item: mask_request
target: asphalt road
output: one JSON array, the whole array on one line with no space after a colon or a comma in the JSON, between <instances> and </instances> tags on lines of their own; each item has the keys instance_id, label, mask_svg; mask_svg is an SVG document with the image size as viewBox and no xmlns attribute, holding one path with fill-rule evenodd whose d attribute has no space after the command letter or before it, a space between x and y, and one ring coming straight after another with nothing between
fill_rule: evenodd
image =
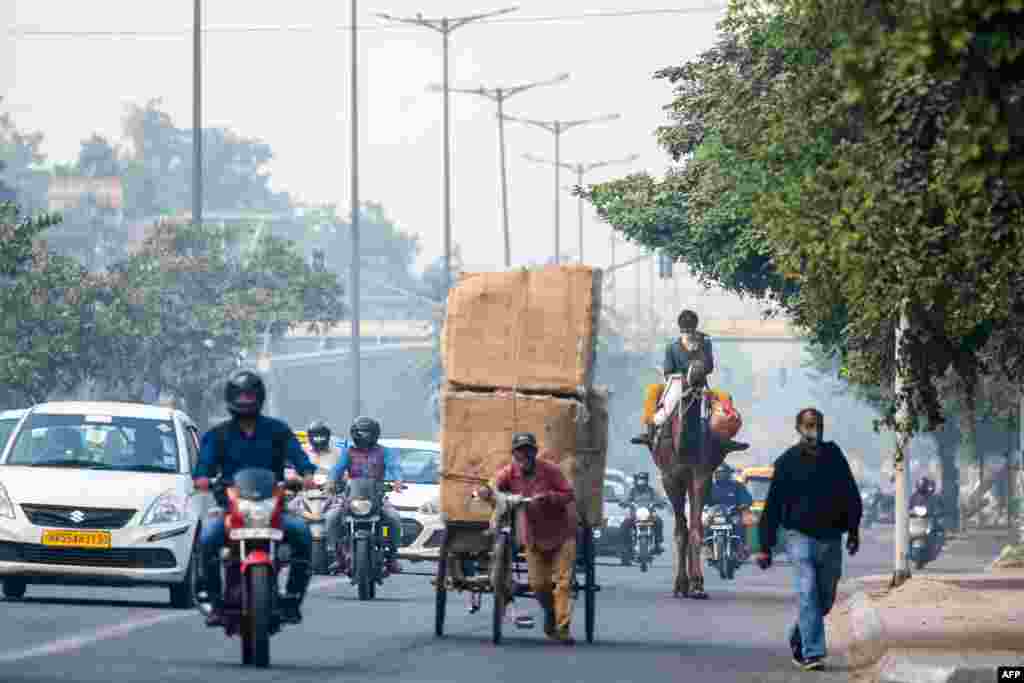
<instances>
[{"instance_id":1,"label":"asphalt road","mask_svg":"<svg viewBox=\"0 0 1024 683\"><path fill-rule=\"evenodd\" d=\"M117 590L31 586L26 600L1 604L0 681L7 683L54 681L108 682L265 681L402 681L406 683L513 681L552 682L675 681L695 675L700 682L847 680L846 672L805 673L794 670L785 642L785 630L794 614L790 567L782 562L766 572L746 564L728 584L707 571L708 601L677 600L670 597L671 561L665 558L644 575L636 568L600 565L596 644L582 643L582 605L578 605L575 631L581 642L574 649L548 643L539 629L519 632L510 626L502 646L491 645L489 602L479 614L468 615L468 597L455 595L449 599L447 638L433 638L433 593L426 576L399 576L384 584L373 603L359 603L346 579L317 578L304 608L305 622L272 638L272 668L264 671L241 667L239 641L225 638L222 631L205 628L197 611L174 611L166 606L167 590ZM846 560L846 577L885 573L891 565L891 545L884 540L890 529L864 531L863 552ZM433 564L404 564L410 570L427 571ZM536 613L535 604L522 606Z\"/></svg>"}]
</instances>

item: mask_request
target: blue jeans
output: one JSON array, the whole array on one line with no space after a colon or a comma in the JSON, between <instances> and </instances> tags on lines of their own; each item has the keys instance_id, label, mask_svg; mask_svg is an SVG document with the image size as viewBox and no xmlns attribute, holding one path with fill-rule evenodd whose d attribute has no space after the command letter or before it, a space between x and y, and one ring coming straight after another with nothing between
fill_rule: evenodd
<instances>
[{"instance_id":1,"label":"blue jeans","mask_svg":"<svg viewBox=\"0 0 1024 683\"><path fill-rule=\"evenodd\" d=\"M819 540L793 530L786 530L787 552L794 568L795 589L798 595L798 616L796 624L789 629L790 641L793 642L794 632L798 628L804 658L824 657L827 652L825 637L824 617L829 613L835 601L842 570L842 538L831 540Z\"/></svg>"},{"instance_id":2,"label":"blue jeans","mask_svg":"<svg viewBox=\"0 0 1024 683\"><path fill-rule=\"evenodd\" d=\"M286 514L281 517L285 543L289 545L291 553L289 576L286 591L291 594L303 596L311 578L310 564L312 553L312 537L305 522L297 517ZM211 600L215 602L221 598L222 591L220 550L224 547L226 541L224 517L211 520L204 526L200 539L205 588Z\"/></svg>"}]
</instances>

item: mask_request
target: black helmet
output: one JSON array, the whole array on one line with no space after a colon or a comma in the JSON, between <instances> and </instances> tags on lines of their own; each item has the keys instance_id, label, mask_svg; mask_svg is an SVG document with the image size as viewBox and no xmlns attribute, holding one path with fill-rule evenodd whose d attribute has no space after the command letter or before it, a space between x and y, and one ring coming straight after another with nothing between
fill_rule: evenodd
<instances>
[{"instance_id":1,"label":"black helmet","mask_svg":"<svg viewBox=\"0 0 1024 683\"><path fill-rule=\"evenodd\" d=\"M368 449L376 446L381 433L381 428L379 423L371 417L361 416L354 421L350 429L350 435L355 446L361 449Z\"/></svg>"},{"instance_id":2,"label":"black helmet","mask_svg":"<svg viewBox=\"0 0 1024 683\"><path fill-rule=\"evenodd\" d=\"M633 477L634 481L634 485L639 486L649 486L649 474L646 472L636 472Z\"/></svg>"},{"instance_id":3,"label":"black helmet","mask_svg":"<svg viewBox=\"0 0 1024 683\"><path fill-rule=\"evenodd\" d=\"M538 446L536 438L533 433L517 433L513 435L512 442L512 450L517 450L521 448L531 448L535 451L538 450Z\"/></svg>"},{"instance_id":4,"label":"black helmet","mask_svg":"<svg viewBox=\"0 0 1024 683\"><path fill-rule=\"evenodd\" d=\"M932 492L932 488L933 484L931 480L927 477L922 477L918 482L917 487L917 491L923 494L927 494Z\"/></svg>"},{"instance_id":5,"label":"black helmet","mask_svg":"<svg viewBox=\"0 0 1024 683\"><path fill-rule=\"evenodd\" d=\"M311 423L307 429L307 435L310 443L316 451L327 451L330 447L331 430L323 420L316 420Z\"/></svg>"},{"instance_id":6,"label":"black helmet","mask_svg":"<svg viewBox=\"0 0 1024 683\"><path fill-rule=\"evenodd\" d=\"M680 330L694 331L697 329L699 322L699 318L695 311L685 309L678 315L677 322Z\"/></svg>"},{"instance_id":7,"label":"black helmet","mask_svg":"<svg viewBox=\"0 0 1024 683\"><path fill-rule=\"evenodd\" d=\"M727 480L731 478L734 472L732 468L727 464L723 463L720 467L715 470L714 475L714 480Z\"/></svg>"},{"instance_id":8,"label":"black helmet","mask_svg":"<svg viewBox=\"0 0 1024 683\"><path fill-rule=\"evenodd\" d=\"M240 370L231 375L226 384L225 391L225 400L229 412L235 417L247 417L257 415L261 412L266 399L266 389L263 381L257 373L247 370Z\"/></svg>"}]
</instances>

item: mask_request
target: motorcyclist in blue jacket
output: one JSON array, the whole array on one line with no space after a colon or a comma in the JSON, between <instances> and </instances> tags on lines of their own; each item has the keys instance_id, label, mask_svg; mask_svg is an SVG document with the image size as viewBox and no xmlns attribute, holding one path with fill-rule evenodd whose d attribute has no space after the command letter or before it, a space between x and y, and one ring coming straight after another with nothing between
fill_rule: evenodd
<instances>
[{"instance_id":1,"label":"motorcyclist in blue jacket","mask_svg":"<svg viewBox=\"0 0 1024 683\"><path fill-rule=\"evenodd\" d=\"M746 486L734 478L734 471L728 464L724 463L713 473L712 491L707 506L720 505L733 509L737 512L750 507L753 503L753 499ZM739 540L739 549L741 557L745 557L746 549L745 534L739 514L734 513L730 521L733 527L733 533Z\"/></svg>"},{"instance_id":2,"label":"motorcyclist in blue jacket","mask_svg":"<svg viewBox=\"0 0 1024 683\"><path fill-rule=\"evenodd\" d=\"M350 479L365 478L393 482L396 493L404 488L399 454L393 450L378 444L382 428L377 421L368 417L357 417L350 429L351 440L340 441L340 456L330 476L331 481L336 491L344 489L342 483L346 475ZM389 528L389 553L388 564L390 573L400 573L400 568L397 557L401 534L401 520L393 506L385 500L381 514ZM333 541L337 542L341 535L342 525L348 505L341 505L332 510L327 517L328 534ZM332 572L345 570L341 564L342 554L338 552L338 561L331 568ZM343 547L338 543L337 548Z\"/></svg>"},{"instance_id":3,"label":"motorcyclist in blue jacket","mask_svg":"<svg viewBox=\"0 0 1024 683\"><path fill-rule=\"evenodd\" d=\"M278 482L285 480L284 468L288 465L303 476L303 484L312 488L315 469L290 427L282 421L261 414L266 397L266 388L261 378L254 372L243 370L232 374L225 387L225 401L232 418L203 434L198 463L193 474L197 490L209 491L210 479L219 472L224 483L232 482L237 471L248 468L262 468L274 471ZM286 514L281 517L285 541L291 548L290 571L285 595L281 602L285 621L295 623L301 621L300 605L310 580L310 563L312 551L312 539L306 524L299 518ZM226 542L224 517L205 521L200 540L203 579L198 598L209 606L208 626L217 626L222 623L220 611L222 594L220 550Z\"/></svg>"}]
</instances>

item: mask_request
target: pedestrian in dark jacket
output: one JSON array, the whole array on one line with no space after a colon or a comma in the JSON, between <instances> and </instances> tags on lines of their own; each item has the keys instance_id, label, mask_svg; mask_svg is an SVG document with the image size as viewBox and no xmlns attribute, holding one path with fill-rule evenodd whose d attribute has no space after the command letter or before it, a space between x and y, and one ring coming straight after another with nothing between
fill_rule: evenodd
<instances>
[{"instance_id":1,"label":"pedestrian in dark jacket","mask_svg":"<svg viewBox=\"0 0 1024 683\"><path fill-rule=\"evenodd\" d=\"M822 669L826 651L824 619L833 606L842 569L842 534L847 533L847 551L853 556L859 548L859 526L862 513L862 503L857 484L845 456L836 443L823 441L823 414L815 408L805 408L796 415L796 427L802 439L775 461L773 477L759 526L761 550L754 558L765 571L771 564L771 549L776 546L779 526L784 529L787 551L794 568L799 604L797 620L789 633L794 663L806 670Z\"/></svg>"}]
</instances>

